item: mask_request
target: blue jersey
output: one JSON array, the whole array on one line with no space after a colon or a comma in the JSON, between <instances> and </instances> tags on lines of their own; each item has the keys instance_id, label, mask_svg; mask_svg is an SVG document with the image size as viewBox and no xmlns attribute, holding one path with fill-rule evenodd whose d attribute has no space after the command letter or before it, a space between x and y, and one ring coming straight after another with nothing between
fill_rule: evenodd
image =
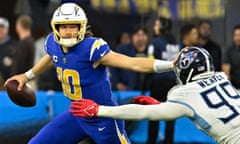
<instances>
[{"instance_id":1,"label":"blue jersey","mask_svg":"<svg viewBox=\"0 0 240 144\"><path fill-rule=\"evenodd\" d=\"M94 69L93 64L110 51L109 47L105 41L99 38L90 37L83 40L78 44L70 48L68 53L64 53L60 45L55 42L53 34L50 34L46 41L45 48L55 65L59 80L61 81L64 94L71 100L77 100L84 98L92 99L99 104L104 105L116 105L112 98L109 79L107 75L107 71L106 67L101 65L95 68ZM36 136L32 138L29 144L68 144L73 144L77 143L85 138L90 137L96 144L131 144L124 129L124 124L123 120L116 120L109 118L82 118L73 116L69 111L65 111L40 130Z\"/></svg>"},{"instance_id":2,"label":"blue jersey","mask_svg":"<svg viewBox=\"0 0 240 144\"><path fill-rule=\"evenodd\" d=\"M46 41L45 47L46 51L50 56L55 65L59 80L61 81L63 90L65 96L72 100L78 100L82 98L92 99L99 104L108 105L114 105L112 98L109 77L108 79L107 71L106 67L101 65L95 68L93 66L94 62L98 61L103 56L107 54L110 50L109 46L103 39L92 37L85 38L85 39L76 45L70 48L68 53L64 53L61 47L61 45L55 42L54 39L53 33L50 33Z\"/></svg>"}]
</instances>

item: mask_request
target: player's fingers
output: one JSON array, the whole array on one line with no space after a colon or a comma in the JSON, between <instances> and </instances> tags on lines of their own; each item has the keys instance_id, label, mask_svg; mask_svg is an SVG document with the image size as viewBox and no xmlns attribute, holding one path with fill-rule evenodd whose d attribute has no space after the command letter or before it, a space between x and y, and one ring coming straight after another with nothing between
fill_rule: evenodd
<instances>
[{"instance_id":1,"label":"player's fingers","mask_svg":"<svg viewBox=\"0 0 240 144\"><path fill-rule=\"evenodd\" d=\"M144 101L141 99L136 99L135 102L138 103L142 103Z\"/></svg>"},{"instance_id":2,"label":"player's fingers","mask_svg":"<svg viewBox=\"0 0 240 144\"><path fill-rule=\"evenodd\" d=\"M138 102L139 104L139 99L133 99L133 101L132 102L137 104Z\"/></svg>"},{"instance_id":3,"label":"player's fingers","mask_svg":"<svg viewBox=\"0 0 240 144\"><path fill-rule=\"evenodd\" d=\"M69 112L73 114L75 114L79 111L72 109L70 109Z\"/></svg>"},{"instance_id":4,"label":"player's fingers","mask_svg":"<svg viewBox=\"0 0 240 144\"><path fill-rule=\"evenodd\" d=\"M78 114L73 112L71 112L72 115L77 116L78 116Z\"/></svg>"},{"instance_id":5,"label":"player's fingers","mask_svg":"<svg viewBox=\"0 0 240 144\"><path fill-rule=\"evenodd\" d=\"M4 84L4 87L6 87L6 86L9 81L10 80L6 80Z\"/></svg>"},{"instance_id":6,"label":"player's fingers","mask_svg":"<svg viewBox=\"0 0 240 144\"><path fill-rule=\"evenodd\" d=\"M82 103L77 102L72 102L70 106L71 109L81 109L83 107L85 107L80 104Z\"/></svg>"},{"instance_id":7,"label":"player's fingers","mask_svg":"<svg viewBox=\"0 0 240 144\"><path fill-rule=\"evenodd\" d=\"M87 115L77 114L72 114L76 117L87 117Z\"/></svg>"},{"instance_id":8,"label":"player's fingers","mask_svg":"<svg viewBox=\"0 0 240 144\"><path fill-rule=\"evenodd\" d=\"M133 98L133 101L139 101L139 99L140 99L144 96L137 96Z\"/></svg>"},{"instance_id":9,"label":"player's fingers","mask_svg":"<svg viewBox=\"0 0 240 144\"><path fill-rule=\"evenodd\" d=\"M71 105L75 106L79 106L83 104L81 101L74 101L70 103L72 104Z\"/></svg>"},{"instance_id":10,"label":"player's fingers","mask_svg":"<svg viewBox=\"0 0 240 144\"><path fill-rule=\"evenodd\" d=\"M70 107L70 109L79 109L79 106L74 104L71 104Z\"/></svg>"},{"instance_id":11,"label":"player's fingers","mask_svg":"<svg viewBox=\"0 0 240 144\"><path fill-rule=\"evenodd\" d=\"M174 66L176 65L178 58L182 53L184 51L190 47L185 47L179 52L178 53L175 58L173 62Z\"/></svg>"},{"instance_id":12,"label":"player's fingers","mask_svg":"<svg viewBox=\"0 0 240 144\"><path fill-rule=\"evenodd\" d=\"M78 113L80 112L76 110L70 110L70 112L72 115L81 117L82 116L86 116L82 113Z\"/></svg>"},{"instance_id":13,"label":"player's fingers","mask_svg":"<svg viewBox=\"0 0 240 144\"><path fill-rule=\"evenodd\" d=\"M72 104L70 105L75 105L80 103L78 101L74 101L70 103Z\"/></svg>"},{"instance_id":14,"label":"player's fingers","mask_svg":"<svg viewBox=\"0 0 240 144\"><path fill-rule=\"evenodd\" d=\"M18 87L17 90L20 91L21 91L24 85L24 83L18 80L17 80L19 84L18 83Z\"/></svg>"},{"instance_id":15,"label":"player's fingers","mask_svg":"<svg viewBox=\"0 0 240 144\"><path fill-rule=\"evenodd\" d=\"M6 86L6 84L10 81L14 79L12 78L10 78L6 80L4 84L5 88Z\"/></svg>"},{"instance_id":16,"label":"player's fingers","mask_svg":"<svg viewBox=\"0 0 240 144\"><path fill-rule=\"evenodd\" d=\"M132 100L136 103L141 103L145 100L143 99L147 96L138 96L136 97Z\"/></svg>"},{"instance_id":17,"label":"player's fingers","mask_svg":"<svg viewBox=\"0 0 240 144\"><path fill-rule=\"evenodd\" d=\"M134 103L138 100L135 98L133 98L132 101Z\"/></svg>"},{"instance_id":18,"label":"player's fingers","mask_svg":"<svg viewBox=\"0 0 240 144\"><path fill-rule=\"evenodd\" d=\"M70 109L69 112L73 114L81 113L82 111L75 109Z\"/></svg>"}]
</instances>

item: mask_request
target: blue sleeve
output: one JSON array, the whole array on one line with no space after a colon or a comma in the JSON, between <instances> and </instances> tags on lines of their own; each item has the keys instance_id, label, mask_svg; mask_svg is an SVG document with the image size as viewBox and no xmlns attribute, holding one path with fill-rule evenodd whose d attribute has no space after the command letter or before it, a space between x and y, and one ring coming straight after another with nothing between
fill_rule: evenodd
<instances>
[{"instance_id":1,"label":"blue sleeve","mask_svg":"<svg viewBox=\"0 0 240 144\"><path fill-rule=\"evenodd\" d=\"M49 54L50 46L53 41L54 41L53 34L54 33L50 33L47 37L45 41L44 48L45 52Z\"/></svg>"},{"instance_id":2,"label":"blue sleeve","mask_svg":"<svg viewBox=\"0 0 240 144\"><path fill-rule=\"evenodd\" d=\"M106 41L105 41L102 39L95 39L91 46L90 56L89 60L93 62L97 61L108 53L110 52L110 48Z\"/></svg>"}]
</instances>

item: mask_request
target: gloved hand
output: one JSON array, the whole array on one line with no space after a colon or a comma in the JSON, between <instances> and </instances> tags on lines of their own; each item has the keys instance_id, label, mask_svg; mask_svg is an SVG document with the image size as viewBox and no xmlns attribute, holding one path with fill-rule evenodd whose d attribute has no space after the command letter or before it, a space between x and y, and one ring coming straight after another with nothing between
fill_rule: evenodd
<instances>
[{"instance_id":1,"label":"gloved hand","mask_svg":"<svg viewBox=\"0 0 240 144\"><path fill-rule=\"evenodd\" d=\"M138 96L133 98L133 103L145 105L160 104L160 101L157 100L149 96Z\"/></svg>"},{"instance_id":2,"label":"gloved hand","mask_svg":"<svg viewBox=\"0 0 240 144\"><path fill-rule=\"evenodd\" d=\"M99 105L93 101L88 99L80 99L82 100L72 102L70 106L70 110L69 110L74 116L83 117L92 117L97 116L97 112L98 112Z\"/></svg>"}]
</instances>

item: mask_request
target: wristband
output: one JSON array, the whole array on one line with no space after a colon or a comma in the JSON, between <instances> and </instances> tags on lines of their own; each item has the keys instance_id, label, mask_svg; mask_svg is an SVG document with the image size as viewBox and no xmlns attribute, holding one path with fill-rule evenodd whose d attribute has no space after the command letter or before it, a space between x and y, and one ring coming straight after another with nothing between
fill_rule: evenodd
<instances>
[{"instance_id":1,"label":"wristband","mask_svg":"<svg viewBox=\"0 0 240 144\"><path fill-rule=\"evenodd\" d=\"M25 72L26 77L30 80L34 79L36 77L34 73L33 74L32 70L27 70L29 71Z\"/></svg>"},{"instance_id":2,"label":"wristband","mask_svg":"<svg viewBox=\"0 0 240 144\"><path fill-rule=\"evenodd\" d=\"M173 62L171 61L155 60L153 66L154 72L159 73L163 72L170 71L173 69Z\"/></svg>"}]
</instances>

